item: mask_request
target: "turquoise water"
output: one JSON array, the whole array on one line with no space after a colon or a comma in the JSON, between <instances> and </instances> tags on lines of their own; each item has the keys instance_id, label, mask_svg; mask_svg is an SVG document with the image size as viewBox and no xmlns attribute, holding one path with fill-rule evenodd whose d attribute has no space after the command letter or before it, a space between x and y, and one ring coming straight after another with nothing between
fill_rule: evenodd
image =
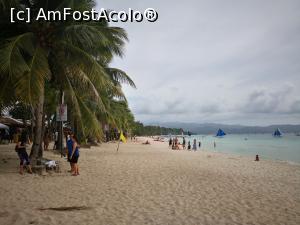
<instances>
[{"instance_id":1,"label":"turquoise water","mask_svg":"<svg viewBox=\"0 0 300 225\"><path fill-rule=\"evenodd\" d=\"M218 138L211 135L193 135L189 137L187 135L186 140L190 140L192 146L193 139L197 139L197 147L200 140L201 142L201 149L207 151L213 151L232 154L251 156L254 160L256 154L258 154L261 159L268 159L286 161L300 163L300 137L293 134L286 134L282 137L276 138L269 134L234 134L228 135L222 138ZM214 142L216 142L216 148L214 148ZM179 141L182 142L182 138L179 138Z\"/></svg>"}]
</instances>

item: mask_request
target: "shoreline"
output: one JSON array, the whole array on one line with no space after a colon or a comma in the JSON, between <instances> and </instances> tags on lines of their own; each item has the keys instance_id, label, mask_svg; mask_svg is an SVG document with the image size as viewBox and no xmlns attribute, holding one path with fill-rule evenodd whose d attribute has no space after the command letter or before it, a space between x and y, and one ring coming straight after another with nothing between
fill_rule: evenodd
<instances>
[{"instance_id":1,"label":"shoreline","mask_svg":"<svg viewBox=\"0 0 300 225\"><path fill-rule=\"evenodd\" d=\"M254 154L252 158L250 155L246 154L242 154L226 152L217 151L213 149L209 149L202 148L197 150L196 152L202 152L206 153L219 154L224 156L235 157L244 158L249 160L250 161L255 161L255 156ZM161 144L161 146L163 146L167 149L172 151L185 151L189 152L188 150L187 149L183 150L184 149L178 150L173 150L168 147L168 142L166 141L155 141L154 139L161 136L148 137L144 136L140 136L136 138L138 138L142 139L141 143L147 140L151 141L153 143ZM280 163L287 164L293 166L299 166L300 168L300 162L298 162L287 160L276 159L260 157L260 161L267 162ZM190 152L192 152L194 152L191 150Z\"/></svg>"},{"instance_id":2,"label":"shoreline","mask_svg":"<svg viewBox=\"0 0 300 225\"><path fill-rule=\"evenodd\" d=\"M287 159L273 158L267 155L257 152L252 154L252 153L245 151L247 152L239 152L228 150L228 148L220 150L216 150L218 149L218 147L215 149L212 147L208 148L202 145L201 149L200 150L197 146L197 151L202 151L215 153L228 154L234 156L246 157L254 160L257 153L262 161L270 161L282 163L287 163L291 165L299 165L300 167L300 161L289 159ZM147 139L154 141L155 137L156 138L161 138L161 136L145 137L143 136L139 137L146 140ZM168 142L167 137L162 137L164 138L166 143ZM160 141L155 141L156 142L162 142ZM200 141L203 143L201 139ZM218 142L217 145L218 146Z\"/></svg>"}]
</instances>

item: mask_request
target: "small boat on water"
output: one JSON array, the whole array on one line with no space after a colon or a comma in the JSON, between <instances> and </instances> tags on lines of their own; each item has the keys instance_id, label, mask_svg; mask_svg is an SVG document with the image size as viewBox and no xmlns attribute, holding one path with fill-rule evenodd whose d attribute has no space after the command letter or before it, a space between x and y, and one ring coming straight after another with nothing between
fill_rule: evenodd
<instances>
[{"instance_id":1,"label":"small boat on water","mask_svg":"<svg viewBox=\"0 0 300 225\"><path fill-rule=\"evenodd\" d=\"M219 129L216 135L216 137L223 137L227 134L221 129Z\"/></svg>"},{"instance_id":2,"label":"small boat on water","mask_svg":"<svg viewBox=\"0 0 300 225\"><path fill-rule=\"evenodd\" d=\"M282 137L283 135L283 134L278 127L273 134L274 137Z\"/></svg>"}]
</instances>

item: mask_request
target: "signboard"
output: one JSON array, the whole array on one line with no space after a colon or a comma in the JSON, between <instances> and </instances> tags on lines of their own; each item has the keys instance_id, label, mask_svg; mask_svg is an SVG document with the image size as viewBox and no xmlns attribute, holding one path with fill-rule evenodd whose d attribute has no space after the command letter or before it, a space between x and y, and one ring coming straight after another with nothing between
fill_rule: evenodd
<instances>
[{"instance_id":1,"label":"signboard","mask_svg":"<svg viewBox=\"0 0 300 225\"><path fill-rule=\"evenodd\" d=\"M60 104L56 109L56 121L67 121L67 105L65 104Z\"/></svg>"}]
</instances>

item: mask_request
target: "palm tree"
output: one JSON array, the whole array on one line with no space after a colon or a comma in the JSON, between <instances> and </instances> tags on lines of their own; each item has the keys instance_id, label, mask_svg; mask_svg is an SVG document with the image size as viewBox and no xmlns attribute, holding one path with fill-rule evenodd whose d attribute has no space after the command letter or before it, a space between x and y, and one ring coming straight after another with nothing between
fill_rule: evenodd
<instances>
[{"instance_id":1,"label":"palm tree","mask_svg":"<svg viewBox=\"0 0 300 225\"><path fill-rule=\"evenodd\" d=\"M42 140L45 94L45 87L49 82L57 91L65 91L68 99L72 104L76 116L82 123L96 134L100 134L101 130L95 113L87 103L92 102L97 111L108 113L105 107L103 96L113 98L113 96L124 97L118 86L114 81L127 81L134 86L134 84L124 72L110 69L107 65L114 55L123 56L122 48L128 37L122 28L108 26L106 21L95 22L91 21L43 22L33 20L30 24L19 22L10 24L10 8L13 4L16 9L30 8L34 18L39 8L44 8L45 11L56 10L62 10L65 6L80 11L91 10L95 2L91 0L53 0L49 1L43 0L0 0L0 76L1 82L0 86L2 90L0 98L7 98L7 94L12 92L16 100L33 106L35 127L33 139L32 154L33 158L41 157L40 151ZM106 93L106 95L99 94Z\"/></svg>"}]
</instances>

